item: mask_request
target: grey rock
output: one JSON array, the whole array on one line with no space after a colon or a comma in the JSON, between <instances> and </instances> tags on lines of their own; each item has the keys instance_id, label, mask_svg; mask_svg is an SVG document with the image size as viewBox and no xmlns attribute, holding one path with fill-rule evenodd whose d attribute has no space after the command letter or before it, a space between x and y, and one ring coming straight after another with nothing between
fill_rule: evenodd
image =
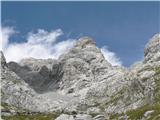
<instances>
[{"instance_id":1,"label":"grey rock","mask_svg":"<svg viewBox=\"0 0 160 120\"><path fill-rule=\"evenodd\" d=\"M105 116L103 115L98 115L93 118L96 120L105 120Z\"/></svg>"},{"instance_id":2,"label":"grey rock","mask_svg":"<svg viewBox=\"0 0 160 120\"><path fill-rule=\"evenodd\" d=\"M93 120L91 116L90 115L82 114L78 114L74 116L72 115L62 114L57 118L55 119L58 120Z\"/></svg>"},{"instance_id":3,"label":"grey rock","mask_svg":"<svg viewBox=\"0 0 160 120\"><path fill-rule=\"evenodd\" d=\"M156 36L155 34L147 44L144 51L145 61L146 62L160 61L160 34L156 34Z\"/></svg>"},{"instance_id":4,"label":"grey rock","mask_svg":"<svg viewBox=\"0 0 160 120\"><path fill-rule=\"evenodd\" d=\"M61 56L60 57L59 59L61 64L62 64L63 74L64 72L62 79L60 83L60 89L62 89L66 92L70 91L70 87L72 90L73 91L77 91L82 89L91 85L89 84L95 81L99 81L94 77L100 75L105 74L110 67L111 69L111 64L106 61L100 50L101 49L98 49L92 39L87 37L82 37L77 43L68 53Z\"/></svg>"},{"instance_id":5,"label":"grey rock","mask_svg":"<svg viewBox=\"0 0 160 120\"><path fill-rule=\"evenodd\" d=\"M159 78L160 76L157 72L157 68L160 68L160 51L160 47L159 35L158 34L153 37L145 47L144 56L144 60L136 63L129 68L119 67L113 66L107 61L105 59L99 48L96 47L95 43L92 39L88 37L84 37L79 39L76 44L68 53L61 55L58 60L48 59L49 60L35 59L31 58L22 60L20 63L11 62L6 65L5 58L1 52L2 76L2 91L5 93L2 97L2 102L17 106L18 107L26 108L33 111L50 112L56 111L63 113L68 113L72 115L62 114L55 120L98 120L109 119L109 115L116 113L120 114L125 112L129 110L136 109L143 106L147 104L152 104L156 103L155 97L159 95L160 91L159 86ZM92 118L89 114L97 115L96 117ZM128 116L124 118L128 120ZM71 114L74 112L75 114Z\"/></svg>"},{"instance_id":6,"label":"grey rock","mask_svg":"<svg viewBox=\"0 0 160 120\"><path fill-rule=\"evenodd\" d=\"M9 70L7 66L5 67L1 67L1 85L2 99L1 99L3 103L6 103L10 105L14 105L18 107L23 107L21 108L28 109L26 108L32 109L32 108L36 109L36 106L32 105L34 104L34 99L32 99L35 94L35 92L31 89L30 88L24 81L13 72ZM5 63L5 59L3 57L2 59L3 63Z\"/></svg>"},{"instance_id":7,"label":"grey rock","mask_svg":"<svg viewBox=\"0 0 160 120\"><path fill-rule=\"evenodd\" d=\"M91 116L86 114L79 114L75 116L75 120L93 120Z\"/></svg>"},{"instance_id":8,"label":"grey rock","mask_svg":"<svg viewBox=\"0 0 160 120\"><path fill-rule=\"evenodd\" d=\"M62 114L57 118L55 119L57 120L75 120L72 115Z\"/></svg>"},{"instance_id":9,"label":"grey rock","mask_svg":"<svg viewBox=\"0 0 160 120\"><path fill-rule=\"evenodd\" d=\"M56 60L48 59L47 60L37 59L29 58L31 59L23 59L19 64L14 62L12 62L8 63L9 69L13 71L27 83L37 92L39 93L43 93L49 91L54 90L58 88L58 82L62 74L60 70L61 70L60 66Z\"/></svg>"}]
</instances>

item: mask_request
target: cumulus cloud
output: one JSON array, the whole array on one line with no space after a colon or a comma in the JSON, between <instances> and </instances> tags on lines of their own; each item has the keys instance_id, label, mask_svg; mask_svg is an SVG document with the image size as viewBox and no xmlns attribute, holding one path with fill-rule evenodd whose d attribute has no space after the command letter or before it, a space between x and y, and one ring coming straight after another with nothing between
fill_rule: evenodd
<instances>
[{"instance_id":1,"label":"cumulus cloud","mask_svg":"<svg viewBox=\"0 0 160 120\"><path fill-rule=\"evenodd\" d=\"M1 27L0 30L0 50L3 50L1 49L5 50L7 47L9 43L9 40L10 36L16 33L16 31L14 31L13 27ZM3 36L3 41L2 39Z\"/></svg>"},{"instance_id":2,"label":"cumulus cloud","mask_svg":"<svg viewBox=\"0 0 160 120\"><path fill-rule=\"evenodd\" d=\"M52 31L48 31L41 29L39 29L35 32L29 32L27 35L26 39L22 41L26 41L25 42L17 43L18 42L12 43L9 42L10 38L13 34L17 33L17 31L15 31L13 27L2 27L1 30L0 40L1 44L0 49L4 52L7 62L11 61L15 61L17 62L24 58L28 58L31 57L39 59L44 59L51 58L58 59L59 56L67 51L74 46L76 40L72 39L70 39L58 42L58 40L57 38L62 35L63 35L63 33L61 29L59 29ZM108 50L106 46L105 46L101 48L101 51L107 61L111 63L113 66L117 66L115 65L121 66L122 64L122 63L115 53ZM2 39L3 37L3 41Z\"/></svg>"},{"instance_id":3,"label":"cumulus cloud","mask_svg":"<svg viewBox=\"0 0 160 120\"><path fill-rule=\"evenodd\" d=\"M16 32L11 28L7 27L7 31L6 28L3 28L2 31L3 42L4 41L2 45L3 47L3 51L6 57L6 60L9 61L15 61L17 62L24 58L32 57L35 58L42 59L52 58L57 59L62 53L66 52L74 45L75 41L76 40L70 39L66 40L57 43L57 38L62 35L63 35L63 33L61 29L59 29L52 31L49 32L42 29L38 29L36 33L32 32L28 33L26 40L23 40L27 42L17 43L10 43L8 42L11 35ZM3 31L4 30L6 31Z\"/></svg>"},{"instance_id":4,"label":"cumulus cloud","mask_svg":"<svg viewBox=\"0 0 160 120\"><path fill-rule=\"evenodd\" d=\"M117 57L115 53L108 50L106 46L105 46L101 48L101 51L104 56L106 60L114 66L121 66L122 64L122 63L118 57Z\"/></svg>"}]
</instances>

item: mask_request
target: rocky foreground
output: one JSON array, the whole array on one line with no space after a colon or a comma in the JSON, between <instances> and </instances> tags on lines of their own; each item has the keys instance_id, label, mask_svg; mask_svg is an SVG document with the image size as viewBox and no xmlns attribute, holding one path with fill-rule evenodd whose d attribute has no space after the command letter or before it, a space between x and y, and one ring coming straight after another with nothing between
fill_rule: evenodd
<instances>
[{"instance_id":1,"label":"rocky foreground","mask_svg":"<svg viewBox=\"0 0 160 120\"><path fill-rule=\"evenodd\" d=\"M6 63L3 53L1 51L1 107L2 119L7 120L160 120L160 34L156 34L147 44L144 50L144 60L137 62L129 68L126 68L118 66L113 66L108 62L105 59L99 48L97 48L93 40L88 37L84 37L80 38L72 49L67 53L60 56L58 60L48 59L38 59L30 58L21 60L19 63L13 62Z\"/></svg>"}]
</instances>

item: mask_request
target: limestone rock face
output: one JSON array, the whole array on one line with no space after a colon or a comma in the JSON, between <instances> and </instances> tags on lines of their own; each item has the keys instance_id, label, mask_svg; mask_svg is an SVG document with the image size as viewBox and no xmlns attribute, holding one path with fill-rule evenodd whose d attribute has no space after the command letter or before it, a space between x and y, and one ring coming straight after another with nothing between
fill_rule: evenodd
<instances>
[{"instance_id":1,"label":"limestone rock face","mask_svg":"<svg viewBox=\"0 0 160 120\"><path fill-rule=\"evenodd\" d=\"M114 116L119 119L138 119L145 120L149 115L155 119L153 115L158 115L160 110L159 104L160 98L160 45L159 34L156 34L149 42L146 46L144 52L144 60L136 63L129 68L113 66L107 61L105 59L99 48L97 48L95 43L90 37L83 37L78 40L76 44L68 53L61 55L58 60L48 59L46 60L29 58L23 60L19 63L12 62L6 63L2 52L1 51L2 83L2 102L19 107L25 108L29 110L45 112L46 113L55 111L62 114L55 120L97 120L114 119ZM142 118L131 116L136 111L140 111Z\"/></svg>"},{"instance_id":2,"label":"limestone rock face","mask_svg":"<svg viewBox=\"0 0 160 120\"><path fill-rule=\"evenodd\" d=\"M8 68L7 64L5 64L6 62L2 52L1 53L1 63L3 64L3 68L1 65L1 77L0 75L1 81L1 97L2 107L3 107L8 110L14 108L15 111L20 113L27 112L25 113L32 112L38 112L36 113L43 112L48 112L57 110L62 110L61 108L61 104L63 107L63 104L59 102L63 98L57 94L54 94L56 95L58 100L54 101L55 96L52 98L53 97L50 95L40 94L36 93L34 89L31 88L29 84L28 84L19 76L14 72ZM17 67L16 70L24 70L22 71L23 73L26 69L17 68L20 66L16 64L18 63L11 63L15 65L14 67ZM64 102L66 100L65 98ZM52 99L51 101L51 97ZM59 99L60 97L61 99Z\"/></svg>"},{"instance_id":3,"label":"limestone rock face","mask_svg":"<svg viewBox=\"0 0 160 120\"><path fill-rule=\"evenodd\" d=\"M3 104L3 102L11 105L15 105L17 107L21 107L27 109L36 109L36 106L34 105L34 101L33 97L36 95L34 91L19 77L13 72L12 71L8 69L5 59L2 52L1 53L1 65L2 63L1 70L1 87L2 96L1 98Z\"/></svg>"},{"instance_id":4,"label":"limestone rock face","mask_svg":"<svg viewBox=\"0 0 160 120\"><path fill-rule=\"evenodd\" d=\"M105 74L110 67L111 69L111 64L106 61L100 50L101 49L98 49L92 39L88 37L84 37L80 39L79 39L77 43L67 54L60 56L60 63L62 64L63 68L63 75L62 80L60 84L60 88L63 89L65 89L66 92L73 92L77 90L79 90L91 85L89 84L95 81L100 81L97 79L95 79L96 76ZM73 90L70 90L71 89Z\"/></svg>"},{"instance_id":5,"label":"limestone rock face","mask_svg":"<svg viewBox=\"0 0 160 120\"><path fill-rule=\"evenodd\" d=\"M58 63L58 61L50 59L46 60L30 58L31 59L23 59L19 64L14 62L12 62L8 63L9 69L13 71L27 83L37 92L40 93L44 93L42 92L53 90L58 88L58 82L61 76L61 69Z\"/></svg>"},{"instance_id":6,"label":"limestone rock face","mask_svg":"<svg viewBox=\"0 0 160 120\"><path fill-rule=\"evenodd\" d=\"M147 62L160 61L160 34L157 34L153 36L146 46L144 52L145 58L145 62Z\"/></svg>"}]
</instances>

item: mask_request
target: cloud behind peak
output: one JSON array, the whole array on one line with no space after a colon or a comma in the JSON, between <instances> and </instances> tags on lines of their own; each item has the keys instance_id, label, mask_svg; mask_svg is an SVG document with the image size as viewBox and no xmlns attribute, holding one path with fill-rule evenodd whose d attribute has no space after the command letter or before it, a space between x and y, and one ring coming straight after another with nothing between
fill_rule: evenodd
<instances>
[{"instance_id":1,"label":"cloud behind peak","mask_svg":"<svg viewBox=\"0 0 160 120\"><path fill-rule=\"evenodd\" d=\"M63 31L60 29L49 31L47 31L43 29L39 29L35 32L29 32L27 35L25 42L17 43L19 42L10 43L9 41L11 36L15 34L17 32L12 28L14 27L2 27L1 32L1 46L0 46L4 53L6 57L7 62L11 61L15 61L17 62L21 60L22 59L31 57L39 59L45 59L49 58L58 59L60 55L65 53L74 46L74 45L76 41L75 39L69 39L61 41L58 41L58 37L62 35L63 35ZM101 51L107 61L111 63L111 64L115 66L116 65L121 66L122 64L122 63L115 53L108 50L106 46L101 47ZM3 38L3 42L2 40Z\"/></svg>"}]
</instances>

